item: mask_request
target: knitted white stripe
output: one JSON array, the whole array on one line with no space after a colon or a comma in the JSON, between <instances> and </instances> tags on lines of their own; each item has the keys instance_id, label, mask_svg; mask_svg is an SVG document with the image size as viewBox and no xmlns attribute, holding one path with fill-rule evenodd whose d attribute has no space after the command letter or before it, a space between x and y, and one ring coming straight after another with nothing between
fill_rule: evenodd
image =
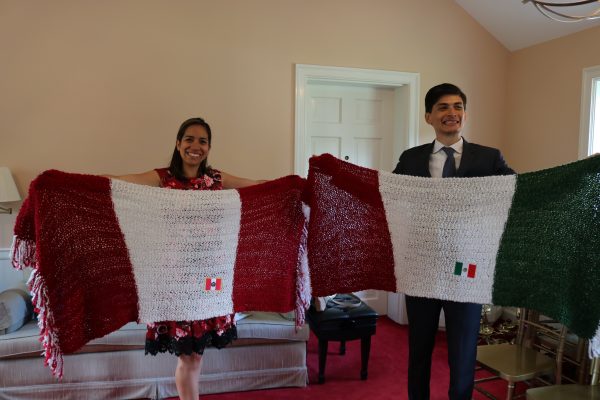
<instances>
[{"instance_id":1,"label":"knitted white stripe","mask_svg":"<svg viewBox=\"0 0 600 400\"><path fill-rule=\"evenodd\" d=\"M111 180L114 207L129 253L137 286L139 306L139 317L141 322L152 322L168 320L197 320L233 313L232 291L241 213L241 201L236 190L203 191L170 190L132 184L117 180ZM207 291L205 287L206 278L222 278L222 290Z\"/></svg>"},{"instance_id":2,"label":"knitted white stripe","mask_svg":"<svg viewBox=\"0 0 600 400\"><path fill-rule=\"evenodd\" d=\"M516 179L515 175L462 179L458 178L428 179L394 174L381 171L379 175L379 186L386 214L393 247L397 290L408 295L483 304L491 302L496 257L515 189ZM453 275L457 260L465 265L476 264L476 275L474 279Z\"/></svg>"}]
</instances>

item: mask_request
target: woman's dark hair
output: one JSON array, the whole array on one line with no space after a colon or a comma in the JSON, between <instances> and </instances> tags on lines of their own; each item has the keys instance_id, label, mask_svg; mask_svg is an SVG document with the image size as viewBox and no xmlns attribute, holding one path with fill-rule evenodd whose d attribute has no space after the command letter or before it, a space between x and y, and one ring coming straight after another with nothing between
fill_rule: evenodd
<instances>
[{"instance_id":1,"label":"woman's dark hair","mask_svg":"<svg viewBox=\"0 0 600 400\"><path fill-rule=\"evenodd\" d=\"M446 95L456 95L460 96L463 102L463 106L466 111L467 98L464 92L460 88L455 85L448 83L444 83L439 85L432 87L427 93L425 97L425 109L426 113L431 113L434 105L442 97Z\"/></svg>"},{"instance_id":2,"label":"woman's dark hair","mask_svg":"<svg viewBox=\"0 0 600 400\"><path fill-rule=\"evenodd\" d=\"M198 125L204 127L207 133L209 147L211 144L212 135L210 126L204 119L197 117L188 119L181 124L176 137L177 142L181 142L182 139L187 129L191 126ZM169 170L172 176L181 181L185 181L186 179L183 169L183 161L176 145L169 166ZM210 167L207 164L207 159L204 159L200 165L197 176L201 176L205 174Z\"/></svg>"}]
</instances>

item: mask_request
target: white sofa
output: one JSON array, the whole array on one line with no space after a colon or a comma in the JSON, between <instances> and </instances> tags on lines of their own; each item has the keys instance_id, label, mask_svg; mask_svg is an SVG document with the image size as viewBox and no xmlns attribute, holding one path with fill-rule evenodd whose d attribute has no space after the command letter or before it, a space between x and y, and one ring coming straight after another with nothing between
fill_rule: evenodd
<instances>
[{"instance_id":1,"label":"white sofa","mask_svg":"<svg viewBox=\"0 0 600 400\"><path fill-rule=\"evenodd\" d=\"M0 399L130 399L145 398L158 399L177 395L174 379L176 357L169 354L155 356L144 356L145 325L130 323L103 338L90 342L77 353L64 356L64 378L59 382L52 376L49 369L43 366L42 347L38 339L39 331L34 320L17 330L0 336ZM306 325L297 331L289 316L272 313L251 313L248 317L238 321L238 340L224 349L207 348L202 359L200 382L201 393L214 393L291 386L303 387L307 385L306 346L310 331ZM0 260L0 269L9 267L7 260ZM7 288L0 286L0 293ZM22 281L14 286L22 287ZM4 279L6 270L0 274Z\"/></svg>"}]
</instances>

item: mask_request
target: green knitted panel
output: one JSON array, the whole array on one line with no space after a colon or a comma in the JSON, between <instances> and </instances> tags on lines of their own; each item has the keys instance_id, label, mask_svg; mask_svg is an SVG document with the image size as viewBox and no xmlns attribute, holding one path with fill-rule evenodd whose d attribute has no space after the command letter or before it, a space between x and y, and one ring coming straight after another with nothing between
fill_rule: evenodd
<instances>
[{"instance_id":1,"label":"green knitted panel","mask_svg":"<svg viewBox=\"0 0 600 400\"><path fill-rule=\"evenodd\" d=\"M497 257L493 293L493 303L497 305L516 306L534 309L563 323L581 337L591 338L597 330L600 319L600 157L595 157L555 168L518 175L516 189Z\"/></svg>"}]
</instances>

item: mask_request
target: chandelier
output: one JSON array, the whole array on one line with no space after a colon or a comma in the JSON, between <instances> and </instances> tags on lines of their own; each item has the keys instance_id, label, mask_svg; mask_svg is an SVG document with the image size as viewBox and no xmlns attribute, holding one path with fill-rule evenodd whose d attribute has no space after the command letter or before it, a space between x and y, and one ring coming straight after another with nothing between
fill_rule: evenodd
<instances>
[{"instance_id":1,"label":"chandelier","mask_svg":"<svg viewBox=\"0 0 600 400\"><path fill-rule=\"evenodd\" d=\"M532 3L538 11L550 19L561 22L575 22L585 20L591 20L600 19L600 4L600 0L567 1L563 2L552 2L533 0L523 0L523 3ZM594 9L590 6L584 7L591 4L598 2L599 6ZM573 13L568 12L577 8ZM580 14L582 15L576 15L576 13Z\"/></svg>"}]
</instances>

